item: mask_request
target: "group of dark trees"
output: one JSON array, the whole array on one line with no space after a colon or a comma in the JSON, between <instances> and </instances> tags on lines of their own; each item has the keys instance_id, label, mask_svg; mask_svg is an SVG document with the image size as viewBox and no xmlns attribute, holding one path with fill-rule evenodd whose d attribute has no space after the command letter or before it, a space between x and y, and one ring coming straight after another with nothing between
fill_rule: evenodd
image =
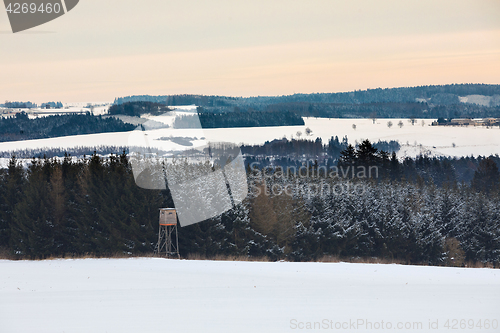
<instances>
[{"instance_id":1,"label":"group of dark trees","mask_svg":"<svg viewBox=\"0 0 500 333\"><path fill-rule=\"evenodd\" d=\"M6 101L5 103L0 106L2 106L6 108L36 108L37 106L37 104L30 102L17 102Z\"/></svg>"},{"instance_id":2,"label":"group of dark trees","mask_svg":"<svg viewBox=\"0 0 500 333\"><path fill-rule=\"evenodd\" d=\"M470 118L493 117L500 117L500 106L491 107L459 103L442 105L432 105L426 102L410 102L402 103L386 102L355 104L312 103L306 102L292 102L269 105L268 109L272 110L287 109L309 117L340 118L370 118L374 117L383 118L422 118L431 119L443 117L446 118Z\"/></svg>"},{"instance_id":3,"label":"group of dark trees","mask_svg":"<svg viewBox=\"0 0 500 333\"><path fill-rule=\"evenodd\" d=\"M10 159L13 155L20 159L43 158L50 158L57 157L62 158L66 156L79 157L81 158L86 156L90 156L96 153L101 156L107 156L113 154L118 155L122 152L129 152L131 147L129 146L109 146L103 145L101 146L96 146L92 147L86 146L78 146L70 148L31 148L19 149L11 151L4 151L0 152L0 158L5 158ZM165 154L167 152L153 148L149 149L153 153Z\"/></svg>"},{"instance_id":4,"label":"group of dark trees","mask_svg":"<svg viewBox=\"0 0 500 333\"><path fill-rule=\"evenodd\" d=\"M354 147L350 145L342 152L338 162L338 166L351 166L355 167L363 166L367 168L371 166L377 166L379 170L379 178L402 182L408 182L420 185L425 184L431 184L440 187L467 187L479 192L489 193L498 190L500 175L498 171L500 164L500 157L497 155L486 158L480 156L476 158L472 156L459 158L445 157L432 157L420 155L415 158L407 157L400 162L395 153L389 155L386 151L378 149L367 140Z\"/></svg>"},{"instance_id":5,"label":"group of dark trees","mask_svg":"<svg viewBox=\"0 0 500 333\"><path fill-rule=\"evenodd\" d=\"M65 136L74 135L113 132L129 131L134 130L135 126L124 123L120 120L112 117L106 118L99 116L94 116L89 113L85 114L56 115L44 117L40 117L35 119L30 119L26 113L22 112L10 117L0 119L0 142L36 139Z\"/></svg>"},{"instance_id":6,"label":"group of dark trees","mask_svg":"<svg viewBox=\"0 0 500 333\"><path fill-rule=\"evenodd\" d=\"M197 116L189 115L177 116L174 121L173 126L175 128L197 128L201 125L202 128L220 128L243 127L256 127L279 126L301 126L305 124L303 118L296 114L288 111L266 112L268 113L256 112L243 112L221 113L207 113L200 110Z\"/></svg>"},{"instance_id":7,"label":"group of dark trees","mask_svg":"<svg viewBox=\"0 0 500 333\"><path fill-rule=\"evenodd\" d=\"M6 169L1 171L0 184L0 246L8 249L11 253L32 258L42 258L54 255L93 253L99 255L109 255L116 251L139 253L150 251L155 235L154 223L157 218L157 208L165 205L164 198L158 192L143 190L136 186L125 156L113 156L104 161L96 155L87 159L75 161L68 157L61 161L49 159L34 159L26 169L13 158Z\"/></svg>"},{"instance_id":8,"label":"group of dark trees","mask_svg":"<svg viewBox=\"0 0 500 333\"><path fill-rule=\"evenodd\" d=\"M172 111L164 104L158 103L141 100L141 101L128 102L117 104L113 104L108 110L108 114L113 115L119 115L119 114L131 116L135 116L139 117L143 114L160 115Z\"/></svg>"},{"instance_id":9,"label":"group of dark trees","mask_svg":"<svg viewBox=\"0 0 500 333\"><path fill-rule=\"evenodd\" d=\"M480 168L480 164L486 159L500 168L500 158L495 155L488 158L469 156L457 158L453 157L432 157L420 155L415 158L408 157L400 161L396 156L400 146L397 141L380 141L373 144L366 140L353 146L348 143L347 136L341 140L337 137L332 137L325 145L320 138L313 140L302 139L298 140L294 139L290 140L284 139L251 146L244 145L240 148L245 157L247 167L255 163L262 168L298 168L306 163L313 168L330 168L335 165L346 166L377 166L381 178L386 176L392 180L417 182L430 182L440 186L444 184L464 184L471 185L475 172ZM222 147L214 151L218 154L224 154L225 149ZM226 151L230 151L230 146Z\"/></svg>"},{"instance_id":10,"label":"group of dark trees","mask_svg":"<svg viewBox=\"0 0 500 333\"><path fill-rule=\"evenodd\" d=\"M378 165L382 170L377 177L367 178L335 176L319 172L319 164L307 164L311 172L305 177L278 172L281 167L273 162L266 166L248 169L249 195L241 204L215 218L179 229L180 255L196 254L209 257L219 255L267 256L272 259L317 260L324 256L355 257L374 257L410 263L461 265L471 261L500 265L500 202L498 156L452 160L431 159L423 156L402 161L364 141L355 147L350 145L341 151L335 167ZM0 248L14 257L42 258L52 256L93 254L106 255L121 253L139 255L153 252L157 237L158 207L174 207L169 191L145 190L136 186L126 153L103 159L95 154L84 159L33 159L26 169L13 157L6 169L0 170ZM458 175L463 165L470 169L471 181L461 181Z\"/></svg>"},{"instance_id":11,"label":"group of dark trees","mask_svg":"<svg viewBox=\"0 0 500 333\"><path fill-rule=\"evenodd\" d=\"M183 94L181 95L165 95L161 96L141 95L123 97L115 98L114 104L118 105L130 102L142 102L142 101L162 104L170 106L188 105L205 106L215 107L218 106L232 106L238 99L237 97L211 96Z\"/></svg>"},{"instance_id":12,"label":"group of dark trees","mask_svg":"<svg viewBox=\"0 0 500 333\"><path fill-rule=\"evenodd\" d=\"M0 105L1 106L8 108L25 108L29 109L33 108L37 108L39 106L35 103L29 102L13 102L7 101L2 105ZM46 103L42 103L41 107L44 108L50 107L51 108L59 108L59 109L63 107L63 104L60 102L48 102Z\"/></svg>"},{"instance_id":13,"label":"group of dark trees","mask_svg":"<svg viewBox=\"0 0 500 333\"><path fill-rule=\"evenodd\" d=\"M325 145L320 137L313 140L305 139L291 139L289 140L285 138L266 142L262 145L242 145L240 148L242 153L248 158L252 158L263 159L270 163L271 160L279 160L284 158L294 160L301 162L308 159L315 159L322 163L326 159L330 159L335 162L341 157L341 151L345 150L349 145L347 135L340 140L337 136L332 136ZM396 141L393 140L389 141L380 141L373 144L376 149L390 153L399 151L401 145Z\"/></svg>"},{"instance_id":14,"label":"group of dark trees","mask_svg":"<svg viewBox=\"0 0 500 333\"><path fill-rule=\"evenodd\" d=\"M41 108L46 108L51 109L49 108L55 109L59 109L63 108L63 104L60 102L48 102L46 103L42 103Z\"/></svg>"}]
</instances>

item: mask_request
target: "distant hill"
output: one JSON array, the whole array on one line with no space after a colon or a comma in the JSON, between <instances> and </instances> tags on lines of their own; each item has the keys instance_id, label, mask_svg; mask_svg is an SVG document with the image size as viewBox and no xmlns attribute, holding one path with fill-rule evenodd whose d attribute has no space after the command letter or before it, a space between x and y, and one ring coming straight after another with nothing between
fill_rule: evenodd
<instances>
[{"instance_id":1,"label":"distant hill","mask_svg":"<svg viewBox=\"0 0 500 333\"><path fill-rule=\"evenodd\" d=\"M221 113L245 111L292 111L302 116L351 118L360 117L419 117L423 118L480 117L500 117L500 85L478 84L451 84L444 85L392 88L381 88L338 93L297 94L285 96L232 97L222 96L184 95L170 95L152 96L146 95L115 98L115 104L119 105L129 102L137 102L144 101L172 106L193 104L203 107L203 112L210 113Z\"/></svg>"},{"instance_id":2,"label":"distant hill","mask_svg":"<svg viewBox=\"0 0 500 333\"><path fill-rule=\"evenodd\" d=\"M488 96L500 95L500 85L476 84L452 84L450 85L441 85L410 87L390 88L380 88L348 92L330 93L297 94L282 96L234 97L220 96L188 95L190 94L178 95L164 95L156 96L144 95L121 97L115 99L115 104L122 104L128 102L145 101L171 105L187 105L194 104L198 106L207 106L211 107L222 106L231 106L245 104L268 104L294 102L332 103L347 104L374 103L398 103L415 102L419 100L430 100L434 99L433 104L449 104L454 102L459 103L459 99L453 96L481 95Z\"/></svg>"}]
</instances>

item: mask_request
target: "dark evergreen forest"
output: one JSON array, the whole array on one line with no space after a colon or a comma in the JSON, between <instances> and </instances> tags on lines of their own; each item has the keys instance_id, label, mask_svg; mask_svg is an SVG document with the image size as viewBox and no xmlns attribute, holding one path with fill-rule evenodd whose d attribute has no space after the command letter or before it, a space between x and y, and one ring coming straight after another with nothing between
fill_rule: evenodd
<instances>
[{"instance_id":1,"label":"dark evergreen forest","mask_svg":"<svg viewBox=\"0 0 500 333\"><path fill-rule=\"evenodd\" d=\"M87 146L78 146L70 148L53 148L19 149L11 151L0 151L0 158L10 158L14 156L21 159L42 158L50 158L57 157L61 158L68 156L83 158L86 156L90 156L96 153L101 156L105 156L113 154L119 155L124 151L128 153L131 149L136 151L140 149L139 147L129 146L109 146L104 145L100 146L95 146L91 147ZM152 148L148 148L151 153L162 155L166 154L168 152L158 149Z\"/></svg>"},{"instance_id":2,"label":"dark evergreen forest","mask_svg":"<svg viewBox=\"0 0 500 333\"><path fill-rule=\"evenodd\" d=\"M38 104L27 101L29 102L14 102L6 101L5 103L0 105L1 106L8 108L36 108Z\"/></svg>"},{"instance_id":3,"label":"dark evergreen forest","mask_svg":"<svg viewBox=\"0 0 500 333\"><path fill-rule=\"evenodd\" d=\"M202 108L199 108L198 119L191 115L180 116L176 117L173 126L176 128L197 128L201 125L202 128L220 128L243 127L256 127L279 126L302 126L305 124L302 117L293 112L285 111L268 112L264 113L260 112L243 112L221 113L211 113L203 112Z\"/></svg>"},{"instance_id":4,"label":"dark evergreen forest","mask_svg":"<svg viewBox=\"0 0 500 333\"><path fill-rule=\"evenodd\" d=\"M367 140L356 147L349 145L341 151L335 166L339 168L357 168L365 166L379 166L378 177L336 176L324 171L319 164L303 164L308 170L308 178L282 172L283 168L276 164L248 168L249 196L243 202L224 214L203 222L179 229L180 255L196 254L209 257L220 255L266 256L272 260L316 260L328 255L350 258L376 257L408 263L461 266L472 261L500 265L500 205L498 157L470 158L461 162L421 157L400 162L388 153L377 149ZM152 253L157 240L159 207L174 207L169 191L143 190L136 186L127 157L124 153L104 159L96 155L83 159L34 159L26 169L13 157L7 168L0 171L0 248L14 258L41 258L56 256L91 254L105 256L117 253L136 255ZM473 175L469 183L458 181L462 163Z\"/></svg>"},{"instance_id":5,"label":"dark evergreen forest","mask_svg":"<svg viewBox=\"0 0 500 333\"><path fill-rule=\"evenodd\" d=\"M22 102L14 101L16 102L7 101L3 104L0 104L0 106L2 106L6 108L26 108L30 109L32 108L36 108L39 106L35 103L29 102ZM47 108L47 107L60 109L63 108L63 104L60 102L47 102L41 104L41 108Z\"/></svg>"},{"instance_id":6,"label":"dark evergreen forest","mask_svg":"<svg viewBox=\"0 0 500 333\"><path fill-rule=\"evenodd\" d=\"M103 118L99 116L94 116L89 113L82 115L78 114L70 115L57 115L30 119L26 113L22 112L13 117L0 118L0 142L26 140L56 137L74 135L113 132L131 131L135 129L134 125L124 123L120 120L111 117L107 118Z\"/></svg>"},{"instance_id":7,"label":"dark evergreen forest","mask_svg":"<svg viewBox=\"0 0 500 333\"><path fill-rule=\"evenodd\" d=\"M148 113L152 115L160 115L172 111L166 107L165 104L145 101L135 101L133 102L128 102L117 104L112 105L108 110L108 114L113 115L117 115L121 114L131 116L136 116L138 117L144 114Z\"/></svg>"}]
</instances>

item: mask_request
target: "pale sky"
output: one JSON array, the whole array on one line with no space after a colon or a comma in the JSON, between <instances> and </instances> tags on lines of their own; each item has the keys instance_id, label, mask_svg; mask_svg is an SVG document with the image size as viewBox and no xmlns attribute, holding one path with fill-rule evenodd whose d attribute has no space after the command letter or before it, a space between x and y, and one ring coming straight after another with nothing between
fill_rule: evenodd
<instances>
[{"instance_id":1,"label":"pale sky","mask_svg":"<svg viewBox=\"0 0 500 333\"><path fill-rule=\"evenodd\" d=\"M5 9L0 7L0 100L41 102L52 101L74 102L112 101L115 97L143 94L155 95L189 93L211 95L245 96L347 91L360 89L456 83L500 83L500 0L420 0L416 1L398 0L307 0L220 0L206 1L176 0L80 0L79 4L70 12L58 19L25 32L12 34Z\"/></svg>"}]
</instances>

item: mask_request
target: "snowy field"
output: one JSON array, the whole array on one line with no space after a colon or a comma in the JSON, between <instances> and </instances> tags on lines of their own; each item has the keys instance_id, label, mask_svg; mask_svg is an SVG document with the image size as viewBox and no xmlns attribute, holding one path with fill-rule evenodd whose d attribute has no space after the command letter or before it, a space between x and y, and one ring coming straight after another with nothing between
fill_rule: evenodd
<instances>
[{"instance_id":1,"label":"snowy field","mask_svg":"<svg viewBox=\"0 0 500 333\"><path fill-rule=\"evenodd\" d=\"M407 156L414 157L421 153L431 156L462 156L479 155L486 156L500 154L500 130L498 126L490 128L482 127L472 127L430 126L432 119L417 119L416 125L411 125L407 119L377 119L374 125L371 119L333 119L305 118L306 126L313 130L313 137L321 137L324 142L334 133L339 133L339 138L344 135L348 136L350 142L360 141L366 138L375 143L379 140L388 141L392 140L399 141L402 146L399 156ZM394 124L390 129L386 124L390 121ZM398 126L399 121L403 122L403 128ZM352 124L357 125L354 130Z\"/></svg>"},{"instance_id":2,"label":"snowy field","mask_svg":"<svg viewBox=\"0 0 500 333\"><path fill-rule=\"evenodd\" d=\"M500 128L472 127L431 126L432 120L428 119L423 120L419 119L414 125L409 124L408 119L377 119L375 124L369 119L304 118L306 126L293 126L250 128L202 129L177 129L169 128L150 130L146 131L149 145L167 151L181 151L187 148L169 140L157 140L161 138L176 137L191 138L193 146L188 148L201 147L205 145L207 141L214 142L229 142L237 144L260 144L285 137L289 139L299 137L296 132L300 132L300 138L307 138L313 140L320 136L325 144L333 136L338 136L340 140L347 134L350 143L359 142L364 139L368 139L373 142L380 140L398 140L402 146L399 157L409 156L414 157L422 153L431 156L488 156L492 154L500 154ZM98 146L102 145L117 146L136 146L144 144L142 140L126 132L119 133L107 133L0 143L0 151L10 151L22 149L51 148L68 148L80 146ZM144 116L145 120L153 120L158 123L163 123L171 125L175 116L181 114L190 114L197 109L194 105L179 108L170 115L156 117ZM312 132L311 136L306 136L305 128L310 128ZM386 126L389 121L393 123L393 127ZM403 121L403 127L398 126L399 121Z\"/></svg>"},{"instance_id":3,"label":"snowy field","mask_svg":"<svg viewBox=\"0 0 500 333\"><path fill-rule=\"evenodd\" d=\"M476 332L499 332L500 308L500 271L491 269L473 269L367 264L327 263L278 263L145 259L104 259L29 261L0 261L0 333L109 332L278 332L313 331L370 332L374 331L411 332L457 331L452 328L455 320L464 320L467 328L458 331ZM306 330L308 323L313 329L316 322L316 329ZM484 329L487 320L491 328ZM479 322L483 329L476 328Z\"/></svg>"}]
</instances>

